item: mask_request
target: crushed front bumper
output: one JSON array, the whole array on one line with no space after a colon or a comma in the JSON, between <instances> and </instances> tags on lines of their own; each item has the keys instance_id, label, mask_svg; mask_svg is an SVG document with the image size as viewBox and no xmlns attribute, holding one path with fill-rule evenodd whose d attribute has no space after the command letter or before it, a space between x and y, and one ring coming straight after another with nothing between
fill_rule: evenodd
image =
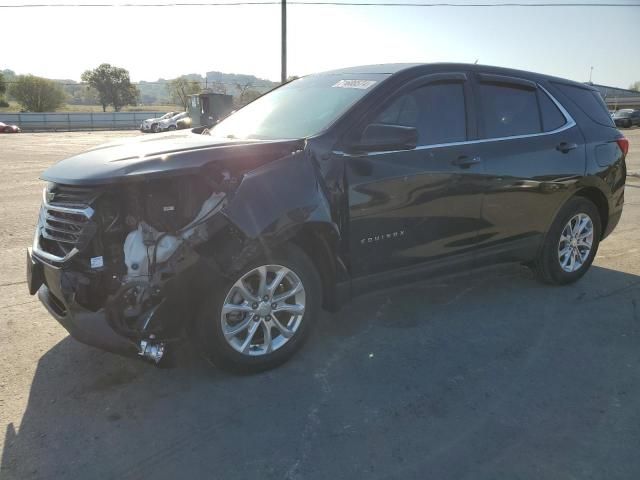
<instances>
[{"instance_id":1,"label":"crushed front bumper","mask_svg":"<svg viewBox=\"0 0 640 480\"><path fill-rule=\"evenodd\" d=\"M117 333L109 324L106 312L102 309L94 312L83 307L74 301L74 292L67 288L64 281L64 270L53 266L39 259L28 249L27 254L27 276L29 292L33 294L37 292L38 298L49 312L69 333L73 337L83 343L108 351L128 356L136 356L140 350L134 341Z\"/></svg>"}]
</instances>

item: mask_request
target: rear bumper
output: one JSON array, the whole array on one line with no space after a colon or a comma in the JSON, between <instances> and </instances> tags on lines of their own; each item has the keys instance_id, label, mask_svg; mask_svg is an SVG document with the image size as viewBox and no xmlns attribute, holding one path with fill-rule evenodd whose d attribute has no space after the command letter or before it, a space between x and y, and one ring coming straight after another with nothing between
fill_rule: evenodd
<instances>
[{"instance_id":1,"label":"rear bumper","mask_svg":"<svg viewBox=\"0 0 640 480\"><path fill-rule=\"evenodd\" d=\"M73 300L74 294L64 283L64 270L52 266L40 260L28 250L27 257L27 275L30 293L37 291L38 298L52 316L78 341L104 350L128 356L137 356L138 348L134 341L117 333L109 324L106 312L102 309L95 312L86 309Z\"/></svg>"}]
</instances>

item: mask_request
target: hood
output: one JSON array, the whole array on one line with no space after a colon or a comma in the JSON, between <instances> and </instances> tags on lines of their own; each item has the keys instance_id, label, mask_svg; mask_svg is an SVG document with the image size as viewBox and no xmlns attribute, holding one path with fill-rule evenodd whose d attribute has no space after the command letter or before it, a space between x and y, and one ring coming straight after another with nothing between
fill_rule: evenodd
<instances>
[{"instance_id":1,"label":"hood","mask_svg":"<svg viewBox=\"0 0 640 480\"><path fill-rule=\"evenodd\" d=\"M178 132L136 137L101 145L78 155L63 160L46 170L41 176L42 180L69 185L101 185L152 178L160 176L186 174L195 171L212 162L224 161L227 168L246 171L268 162L281 158L304 147L304 140L226 140L213 138L207 135L195 134L188 130Z\"/></svg>"},{"instance_id":2,"label":"hood","mask_svg":"<svg viewBox=\"0 0 640 480\"><path fill-rule=\"evenodd\" d=\"M162 118L160 117L155 117L157 118L152 118L144 120L143 123L151 123L161 121Z\"/></svg>"}]
</instances>

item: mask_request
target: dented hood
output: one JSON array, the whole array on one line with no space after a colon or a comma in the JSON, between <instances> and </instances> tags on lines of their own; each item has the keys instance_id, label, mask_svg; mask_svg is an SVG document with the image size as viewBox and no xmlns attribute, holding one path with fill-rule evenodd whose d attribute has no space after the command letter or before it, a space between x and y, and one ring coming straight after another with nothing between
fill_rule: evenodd
<instances>
[{"instance_id":1,"label":"dented hood","mask_svg":"<svg viewBox=\"0 0 640 480\"><path fill-rule=\"evenodd\" d=\"M98 185L137 180L160 176L184 174L195 171L210 163L224 160L231 169L236 163L240 169L246 170L283 157L302 148L305 140L223 140L204 135L194 134L189 130L151 136L141 136L101 145L78 155L63 160L46 170L40 177L44 180L67 185Z\"/></svg>"}]
</instances>

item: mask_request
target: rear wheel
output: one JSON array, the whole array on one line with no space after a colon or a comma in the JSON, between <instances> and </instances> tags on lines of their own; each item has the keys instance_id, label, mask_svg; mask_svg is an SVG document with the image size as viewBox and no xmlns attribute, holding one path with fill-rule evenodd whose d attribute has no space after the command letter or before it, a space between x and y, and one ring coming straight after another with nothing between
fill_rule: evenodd
<instances>
[{"instance_id":1,"label":"rear wheel","mask_svg":"<svg viewBox=\"0 0 640 480\"><path fill-rule=\"evenodd\" d=\"M217 285L212 285L211 297L203 306L196 323L196 333L204 354L216 365L228 370L244 372L257 372L276 367L290 358L302 345L308 336L316 320L321 298L321 283L311 260L296 246L288 245L285 253L275 254L268 260L264 259L250 263L231 280L220 280Z\"/></svg>"},{"instance_id":2,"label":"rear wheel","mask_svg":"<svg viewBox=\"0 0 640 480\"><path fill-rule=\"evenodd\" d=\"M546 283L562 285L574 282L583 276L590 267L597 252L601 235L601 222L598 208L589 200L582 197L574 197L561 209L548 232L538 257L533 264L533 269L539 279Z\"/></svg>"},{"instance_id":3,"label":"rear wheel","mask_svg":"<svg viewBox=\"0 0 640 480\"><path fill-rule=\"evenodd\" d=\"M170 131L176 130L176 125L170 125L168 128L169 132Z\"/></svg>"}]
</instances>

